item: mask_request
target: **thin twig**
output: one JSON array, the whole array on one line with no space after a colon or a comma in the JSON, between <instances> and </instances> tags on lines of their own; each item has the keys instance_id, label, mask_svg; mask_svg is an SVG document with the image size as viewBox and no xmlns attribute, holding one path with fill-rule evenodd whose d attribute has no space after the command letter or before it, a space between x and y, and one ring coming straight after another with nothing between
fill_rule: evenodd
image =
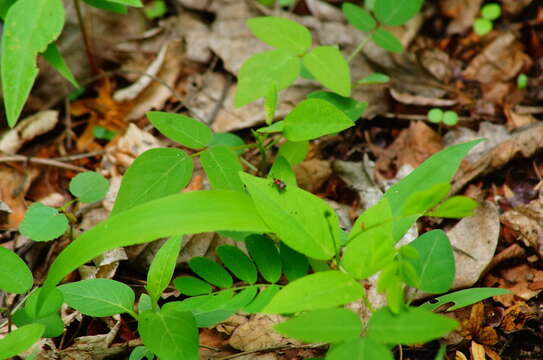
<instances>
[{"instance_id":1,"label":"thin twig","mask_svg":"<svg viewBox=\"0 0 543 360\"><path fill-rule=\"evenodd\" d=\"M386 113L384 114L380 114L379 116L386 118L413 121L427 120L427 115L409 114L408 114ZM458 116L458 121L469 122L474 121L474 119L470 117L464 116Z\"/></svg>"},{"instance_id":2,"label":"thin twig","mask_svg":"<svg viewBox=\"0 0 543 360\"><path fill-rule=\"evenodd\" d=\"M305 349L315 349L326 346L328 345L324 343L318 343L316 344L294 345L285 345L267 348L258 350L248 351L243 352L219 358L217 360L227 360L232 359L246 355L258 353L263 352L267 352L284 350Z\"/></svg>"},{"instance_id":3,"label":"thin twig","mask_svg":"<svg viewBox=\"0 0 543 360\"><path fill-rule=\"evenodd\" d=\"M231 75L228 73L226 77L225 83L221 94L219 99L214 107L212 112L209 117L207 124L213 124L214 121L220 110L223 106L224 102L225 101L230 87L232 82Z\"/></svg>"},{"instance_id":4,"label":"thin twig","mask_svg":"<svg viewBox=\"0 0 543 360\"><path fill-rule=\"evenodd\" d=\"M94 74L100 74L100 70L96 63L93 53L92 49L92 45L85 26L81 10L80 0L74 0L74 5L77 17L85 48L90 67Z\"/></svg>"},{"instance_id":5,"label":"thin twig","mask_svg":"<svg viewBox=\"0 0 543 360\"><path fill-rule=\"evenodd\" d=\"M13 155L9 156L0 156L0 163L5 162L26 162L49 166L62 168L75 171L84 172L89 171L89 170L75 165L67 164L57 160L47 159L42 158L28 157L21 155Z\"/></svg>"}]
</instances>

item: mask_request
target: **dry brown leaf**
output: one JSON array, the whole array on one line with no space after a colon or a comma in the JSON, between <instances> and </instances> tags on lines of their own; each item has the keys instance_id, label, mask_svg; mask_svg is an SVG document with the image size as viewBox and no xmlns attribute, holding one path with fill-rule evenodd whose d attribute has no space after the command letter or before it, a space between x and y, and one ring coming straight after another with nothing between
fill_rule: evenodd
<instances>
[{"instance_id":1,"label":"dry brown leaf","mask_svg":"<svg viewBox=\"0 0 543 360\"><path fill-rule=\"evenodd\" d=\"M458 351L456 351L455 354L455 360L467 360L467 358L462 352Z\"/></svg>"},{"instance_id":2,"label":"dry brown leaf","mask_svg":"<svg viewBox=\"0 0 543 360\"><path fill-rule=\"evenodd\" d=\"M24 198L33 180L40 173L35 167L28 167L24 174L11 167L0 165L0 200L7 205L10 210L6 224L0 224L0 229L5 230L14 230L18 229L20 223L23 219L26 208Z\"/></svg>"},{"instance_id":3,"label":"dry brown leaf","mask_svg":"<svg viewBox=\"0 0 543 360\"><path fill-rule=\"evenodd\" d=\"M404 104L411 105L423 106L444 107L448 107L457 104L457 100L453 99L447 99L428 97L419 95L415 95L411 93L405 92L401 92L391 87L390 92L391 96L397 101Z\"/></svg>"},{"instance_id":4,"label":"dry brown leaf","mask_svg":"<svg viewBox=\"0 0 543 360\"><path fill-rule=\"evenodd\" d=\"M244 351L251 351L260 350L272 347L291 344L300 344L298 341L285 338L273 330L272 326L284 320L284 318L278 315L257 314L246 323L244 323L235 330L230 338L229 343L233 348Z\"/></svg>"},{"instance_id":5,"label":"dry brown leaf","mask_svg":"<svg viewBox=\"0 0 543 360\"><path fill-rule=\"evenodd\" d=\"M293 169L296 175L298 186L310 192L316 192L328 179L332 173L331 167L328 161L317 159L310 159L294 166Z\"/></svg>"},{"instance_id":6,"label":"dry brown leaf","mask_svg":"<svg viewBox=\"0 0 543 360\"><path fill-rule=\"evenodd\" d=\"M543 249L542 245L543 233L543 197L541 192L539 198L534 200L527 204L517 206L514 208L505 212L501 217L501 222L515 232L523 242L525 245L533 248L541 254Z\"/></svg>"},{"instance_id":7,"label":"dry brown leaf","mask_svg":"<svg viewBox=\"0 0 543 360\"><path fill-rule=\"evenodd\" d=\"M526 301L531 299L539 294L543 288L543 271L533 268L527 264L521 264L521 265L507 269L501 271L501 278L496 278L492 276L487 276L484 283L494 285L498 283L499 287L507 289L512 291L512 294L508 294L496 296L493 298L507 307L508 307L523 300Z\"/></svg>"},{"instance_id":8,"label":"dry brown leaf","mask_svg":"<svg viewBox=\"0 0 543 360\"><path fill-rule=\"evenodd\" d=\"M4 133L0 139L0 152L15 154L24 144L38 136L46 133L54 128L58 122L59 112L55 110L45 110L32 115L22 120L13 128Z\"/></svg>"},{"instance_id":9,"label":"dry brown leaf","mask_svg":"<svg viewBox=\"0 0 543 360\"><path fill-rule=\"evenodd\" d=\"M454 251L456 272L454 282L452 288L455 289L463 288L472 286L479 278L492 259L495 252L499 237L500 230L499 215L497 207L491 202L487 201L480 205L473 216L464 218L457 223L447 234Z\"/></svg>"},{"instance_id":10,"label":"dry brown leaf","mask_svg":"<svg viewBox=\"0 0 543 360\"><path fill-rule=\"evenodd\" d=\"M472 340L470 348L471 360L485 360L485 350L484 346Z\"/></svg>"},{"instance_id":11,"label":"dry brown leaf","mask_svg":"<svg viewBox=\"0 0 543 360\"><path fill-rule=\"evenodd\" d=\"M447 33L450 34L462 33L471 28L473 25L475 19L478 15L483 0L440 0L440 6L442 14L453 19L449 24L447 28Z\"/></svg>"}]
</instances>

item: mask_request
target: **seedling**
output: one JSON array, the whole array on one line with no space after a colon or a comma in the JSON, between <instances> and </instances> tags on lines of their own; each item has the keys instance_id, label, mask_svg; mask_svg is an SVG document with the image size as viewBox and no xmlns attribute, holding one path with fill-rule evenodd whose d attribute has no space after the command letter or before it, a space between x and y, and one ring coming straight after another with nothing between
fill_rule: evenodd
<instances>
[{"instance_id":1,"label":"seedling","mask_svg":"<svg viewBox=\"0 0 543 360\"><path fill-rule=\"evenodd\" d=\"M438 124L442 123L449 126L455 126L458 122L458 115L455 111L449 110L445 111L445 112L438 108L432 108L427 114L427 118L430 122Z\"/></svg>"},{"instance_id":2,"label":"seedling","mask_svg":"<svg viewBox=\"0 0 543 360\"><path fill-rule=\"evenodd\" d=\"M523 74L519 74L517 78L517 85L518 89L523 89L527 87L528 83L528 77L526 74L522 73Z\"/></svg>"},{"instance_id":3,"label":"seedling","mask_svg":"<svg viewBox=\"0 0 543 360\"><path fill-rule=\"evenodd\" d=\"M481 9L481 17L476 19L474 23L474 30L478 35L483 36L490 32L493 28L493 21L497 19L501 16L501 6L497 3L489 3L484 5Z\"/></svg>"}]
</instances>

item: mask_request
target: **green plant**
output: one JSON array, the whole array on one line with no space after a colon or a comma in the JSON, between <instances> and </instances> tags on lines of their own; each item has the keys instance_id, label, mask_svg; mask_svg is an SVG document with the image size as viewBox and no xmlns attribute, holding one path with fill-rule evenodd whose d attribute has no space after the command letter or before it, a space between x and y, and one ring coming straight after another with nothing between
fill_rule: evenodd
<instances>
[{"instance_id":1,"label":"green plant","mask_svg":"<svg viewBox=\"0 0 543 360\"><path fill-rule=\"evenodd\" d=\"M36 64L38 55L41 54L45 60L58 70L60 74L78 88L78 84L66 64L54 42L61 33L64 23L64 10L62 0L5 0L0 3L0 18L4 23L0 64L1 68L2 87L7 120L9 126L13 127L17 121L37 75L38 71ZM88 5L114 12L126 13L126 6L142 7L140 0L84 0ZM74 0L77 10L80 0Z\"/></svg>"},{"instance_id":2,"label":"green plant","mask_svg":"<svg viewBox=\"0 0 543 360\"><path fill-rule=\"evenodd\" d=\"M493 28L493 21L497 19L501 16L501 6L497 3L489 3L484 5L481 9L480 14L481 12L481 17L476 19L473 25L474 30L477 35L483 36L490 32Z\"/></svg>"},{"instance_id":3,"label":"green plant","mask_svg":"<svg viewBox=\"0 0 543 360\"><path fill-rule=\"evenodd\" d=\"M527 75L522 73L523 74L519 74L517 78L517 85L518 89L523 89L527 87L528 83L528 77Z\"/></svg>"},{"instance_id":4,"label":"green plant","mask_svg":"<svg viewBox=\"0 0 543 360\"><path fill-rule=\"evenodd\" d=\"M421 216L456 218L471 215L478 203L463 196L448 197L450 182L462 159L479 140L450 147L432 156L408 176L389 189L378 203L360 215L349 232L342 231L335 211L322 199L298 187L292 165L303 160L308 149L308 141L352 127L368 105L349 97L351 86L349 65L336 47L326 46L311 49L311 33L299 24L276 16L251 19L248 24L255 35L276 49L252 56L241 68L235 101L238 107L264 97L268 125L253 132L255 143L248 144L231 134L215 134L200 122L184 115L150 112L147 118L161 133L194 152L190 155L178 148L152 149L139 156L125 173L110 217L78 237L63 250L51 266L43 286L34 292L14 315L17 324L43 324L45 337L58 335L58 310L63 302L89 316L129 315L136 319L144 347L135 348L130 358L141 358L151 353L163 359L198 359L198 327L213 325L238 311L283 314L288 320L275 326L275 331L301 340L330 343L327 360L356 358L392 359L391 348L398 344L417 344L439 338L455 328L457 321L432 312L430 306L414 307L404 295L407 287L434 294L448 292L454 277L454 261L451 246L445 233L439 229L425 233L408 245L397 247L398 241ZM149 242L159 238L167 238L152 262L147 277L146 294L141 295L137 304L133 290L125 284L109 279L89 279L57 286L65 276L84 263L113 248ZM173 282L186 299L161 303L160 296L172 279L183 234L216 231L244 243L247 254L232 246L223 246L216 249L220 263L201 257L192 258L188 264L195 276L174 278ZM301 74L303 67L328 90L312 93L280 121L274 122L278 92L287 87ZM375 2L374 13L383 24L392 25L404 23L420 9L421 1L402 1L400 14L393 10L394 1ZM468 293L461 291L438 298L438 302L451 302L463 306L507 291L500 289L477 289ZM191 180L194 158L198 156L213 190L178 193ZM386 295L388 306L373 310L360 281L379 273L378 291ZM248 163L253 175L243 171L239 151L248 148L260 149L261 163L258 169ZM343 305L363 300L373 313L367 325ZM274 161L269 165L269 152L282 138L286 139ZM74 185L77 194L90 195Z\"/></svg>"},{"instance_id":5,"label":"green plant","mask_svg":"<svg viewBox=\"0 0 543 360\"><path fill-rule=\"evenodd\" d=\"M438 108L432 108L427 114L427 118L429 122L440 124L438 123L442 123L449 126L455 126L458 122L458 114L451 110L443 111Z\"/></svg>"}]
</instances>

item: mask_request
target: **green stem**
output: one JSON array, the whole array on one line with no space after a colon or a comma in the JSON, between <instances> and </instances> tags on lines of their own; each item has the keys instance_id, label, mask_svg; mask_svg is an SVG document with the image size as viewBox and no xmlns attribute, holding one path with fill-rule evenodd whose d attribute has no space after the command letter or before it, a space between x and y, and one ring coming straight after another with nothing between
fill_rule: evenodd
<instances>
[{"instance_id":1,"label":"green stem","mask_svg":"<svg viewBox=\"0 0 543 360\"><path fill-rule=\"evenodd\" d=\"M347 62L351 62L357 54L361 52L367 44L371 38L372 34L380 27L377 27L376 29L369 33L368 34L367 38L366 38L360 42L356 49L351 53L347 59Z\"/></svg>"}]
</instances>

